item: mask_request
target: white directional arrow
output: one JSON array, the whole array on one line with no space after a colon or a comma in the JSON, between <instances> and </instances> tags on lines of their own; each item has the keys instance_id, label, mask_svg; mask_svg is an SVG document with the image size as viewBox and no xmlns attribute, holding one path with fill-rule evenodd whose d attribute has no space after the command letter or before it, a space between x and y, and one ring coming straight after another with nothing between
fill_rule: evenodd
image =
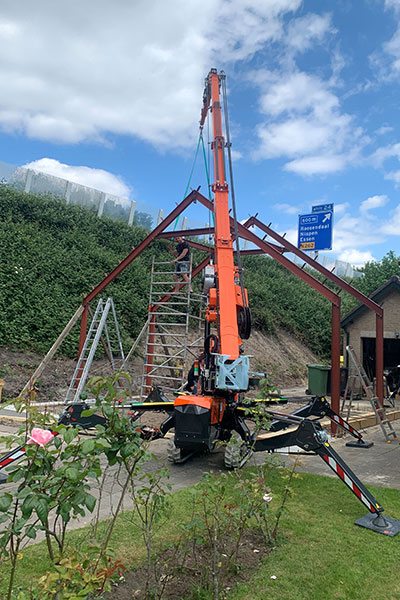
<instances>
[{"instance_id":1,"label":"white directional arrow","mask_svg":"<svg viewBox=\"0 0 400 600\"><path fill-rule=\"evenodd\" d=\"M327 213L324 218L322 222L323 223L327 221L328 219L329 221L331 217L331 213Z\"/></svg>"}]
</instances>

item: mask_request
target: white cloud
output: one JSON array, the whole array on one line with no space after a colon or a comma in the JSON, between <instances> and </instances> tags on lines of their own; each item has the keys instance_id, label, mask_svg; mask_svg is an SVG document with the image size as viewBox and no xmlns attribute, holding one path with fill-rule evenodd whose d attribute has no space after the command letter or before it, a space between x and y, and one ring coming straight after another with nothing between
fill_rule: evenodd
<instances>
[{"instance_id":1,"label":"white cloud","mask_svg":"<svg viewBox=\"0 0 400 600\"><path fill-rule=\"evenodd\" d=\"M334 205L334 214L337 215L343 214L350 206L351 205L347 202L343 202L345 203L339 203Z\"/></svg>"},{"instance_id":2,"label":"white cloud","mask_svg":"<svg viewBox=\"0 0 400 600\"><path fill-rule=\"evenodd\" d=\"M334 173L343 169L346 163L346 156L316 156L309 156L288 162L285 166L285 170L294 172L300 175L313 175Z\"/></svg>"},{"instance_id":3,"label":"white cloud","mask_svg":"<svg viewBox=\"0 0 400 600\"><path fill-rule=\"evenodd\" d=\"M362 216L353 218L350 214L346 213L339 219L335 219L335 223L333 231L333 251L339 255L342 256L345 251L352 252L366 247L369 248L384 241L384 237L383 232L379 231L379 225L377 220L366 219Z\"/></svg>"},{"instance_id":4,"label":"white cloud","mask_svg":"<svg viewBox=\"0 0 400 600\"><path fill-rule=\"evenodd\" d=\"M396 187L398 187L400 184L400 170L396 170L398 171L393 171L387 172L384 176L384 178L388 180L392 180L394 182Z\"/></svg>"},{"instance_id":5,"label":"white cloud","mask_svg":"<svg viewBox=\"0 0 400 600\"><path fill-rule=\"evenodd\" d=\"M280 157L292 159L285 165L285 169L302 175L311 175L337 172L345 168L347 163L355 161L366 142L362 130L354 126L352 116L341 112L339 100L330 88L331 83L299 71L281 74L265 73L254 80L263 90L260 103L260 109L266 116L265 122L258 126L259 147L256 154L256 158L273 158Z\"/></svg>"},{"instance_id":6,"label":"white cloud","mask_svg":"<svg viewBox=\"0 0 400 600\"><path fill-rule=\"evenodd\" d=\"M301 210L299 206L298 205L294 206L286 203L277 203L272 207L278 211L288 214L292 215L295 214L299 214L300 210Z\"/></svg>"},{"instance_id":7,"label":"white cloud","mask_svg":"<svg viewBox=\"0 0 400 600\"><path fill-rule=\"evenodd\" d=\"M279 235L283 236L290 242L294 245L297 246L298 238L298 230L296 229L290 229L283 231L279 231Z\"/></svg>"},{"instance_id":8,"label":"white cloud","mask_svg":"<svg viewBox=\"0 0 400 600\"><path fill-rule=\"evenodd\" d=\"M366 262L370 262L376 260L373 256L370 251L361 251L354 249L346 250L339 254L339 260L349 263L355 267L362 267Z\"/></svg>"},{"instance_id":9,"label":"white cloud","mask_svg":"<svg viewBox=\"0 0 400 600\"><path fill-rule=\"evenodd\" d=\"M299 52L303 52L311 47L312 44L316 42L321 42L327 33L334 33L334 30L331 24L331 17L329 14L319 15L311 13L300 18L294 19L289 23L287 30L287 37L286 41L287 45Z\"/></svg>"},{"instance_id":10,"label":"white cloud","mask_svg":"<svg viewBox=\"0 0 400 600\"><path fill-rule=\"evenodd\" d=\"M400 0L385 0L385 8L389 9L391 8L395 10L395 11L399 11L400 9Z\"/></svg>"},{"instance_id":11,"label":"white cloud","mask_svg":"<svg viewBox=\"0 0 400 600\"><path fill-rule=\"evenodd\" d=\"M387 133L394 131L394 128L390 126L383 126L379 128L378 128L375 133L378 135L384 135Z\"/></svg>"},{"instance_id":12,"label":"white cloud","mask_svg":"<svg viewBox=\"0 0 400 600\"><path fill-rule=\"evenodd\" d=\"M381 232L385 234L391 235L395 235L400 236L400 203L394 210L390 216L388 220L381 228Z\"/></svg>"},{"instance_id":13,"label":"white cloud","mask_svg":"<svg viewBox=\"0 0 400 600\"><path fill-rule=\"evenodd\" d=\"M396 73L400 70L400 29L398 29L393 36L388 42L384 43L383 48L384 52L388 54L392 57L391 69Z\"/></svg>"},{"instance_id":14,"label":"white cloud","mask_svg":"<svg viewBox=\"0 0 400 600\"><path fill-rule=\"evenodd\" d=\"M384 166L385 161L393 159L398 162L400 162L400 143L396 143L391 145L379 148L371 157L371 161L374 167L378 168ZM397 188L400 184L400 170L392 170L384 173L384 178L388 180L394 181Z\"/></svg>"},{"instance_id":15,"label":"white cloud","mask_svg":"<svg viewBox=\"0 0 400 600\"><path fill-rule=\"evenodd\" d=\"M393 157L399 159L400 159L400 143L394 144L382 147L375 151L371 158L375 166L379 167L388 159Z\"/></svg>"},{"instance_id":16,"label":"white cloud","mask_svg":"<svg viewBox=\"0 0 400 600\"><path fill-rule=\"evenodd\" d=\"M105 192L123 198L129 198L131 191L129 187L125 184L122 178L107 171L100 169L91 168L84 166L74 166L61 163L56 160L48 158L43 158L24 165L24 167L42 172Z\"/></svg>"},{"instance_id":17,"label":"white cloud","mask_svg":"<svg viewBox=\"0 0 400 600\"><path fill-rule=\"evenodd\" d=\"M0 4L0 78L3 83L0 101L0 130L22 132L33 138L71 143L87 140L101 141L110 134L132 135L161 147L190 147L196 133L203 82L210 65L249 59L267 43L281 40L284 36L284 17L299 9L302 0L179 0L144 2L93 0L62 2L20 0Z\"/></svg>"},{"instance_id":18,"label":"white cloud","mask_svg":"<svg viewBox=\"0 0 400 600\"><path fill-rule=\"evenodd\" d=\"M387 196L385 195L375 195L362 202L360 206L360 212L365 213L376 208L379 208L387 204L388 200L389 200Z\"/></svg>"}]
</instances>

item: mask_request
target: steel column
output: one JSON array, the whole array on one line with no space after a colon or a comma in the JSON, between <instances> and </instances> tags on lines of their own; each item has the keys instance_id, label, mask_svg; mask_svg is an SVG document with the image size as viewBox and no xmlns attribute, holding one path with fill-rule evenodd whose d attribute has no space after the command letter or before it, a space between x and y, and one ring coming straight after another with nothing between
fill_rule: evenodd
<instances>
[{"instance_id":1,"label":"steel column","mask_svg":"<svg viewBox=\"0 0 400 600\"><path fill-rule=\"evenodd\" d=\"M83 312L81 317L80 328L79 348L78 361L81 354L83 348L87 333L88 314L89 310L89 304L84 304ZM83 369L82 360L77 373L76 385L82 374Z\"/></svg>"},{"instance_id":2,"label":"steel column","mask_svg":"<svg viewBox=\"0 0 400 600\"><path fill-rule=\"evenodd\" d=\"M340 411L340 303L339 306L332 303L332 328L331 351L331 407L338 415ZM336 425L332 420L331 425L331 432L334 436L336 432Z\"/></svg>"},{"instance_id":3,"label":"steel column","mask_svg":"<svg viewBox=\"0 0 400 600\"><path fill-rule=\"evenodd\" d=\"M383 377L383 366L384 362L383 349L384 331L384 327L383 314L376 314L376 393L380 405L383 406L384 402Z\"/></svg>"}]
</instances>

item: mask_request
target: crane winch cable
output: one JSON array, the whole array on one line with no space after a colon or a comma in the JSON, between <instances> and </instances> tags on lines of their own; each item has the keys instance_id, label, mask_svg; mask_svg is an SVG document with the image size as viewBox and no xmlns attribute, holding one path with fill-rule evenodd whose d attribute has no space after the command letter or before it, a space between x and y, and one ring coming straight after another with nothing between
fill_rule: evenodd
<instances>
[{"instance_id":1,"label":"crane winch cable","mask_svg":"<svg viewBox=\"0 0 400 600\"><path fill-rule=\"evenodd\" d=\"M202 132L200 131L199 137L197 145L193 162L191 170L187 184L183 197L183 199L186 198L189 188L193 174L198 154L201 141L202 141ZM173 232L176 228L179 221L180 216L179 214L174 223ZM203 145L204 147L204 143L203 141Z\"/></svg>"}]
</instances>

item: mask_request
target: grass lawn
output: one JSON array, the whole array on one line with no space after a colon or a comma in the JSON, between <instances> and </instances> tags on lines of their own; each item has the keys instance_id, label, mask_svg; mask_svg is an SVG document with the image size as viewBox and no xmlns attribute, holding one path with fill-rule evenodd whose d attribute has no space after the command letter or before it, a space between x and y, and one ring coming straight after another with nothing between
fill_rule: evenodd
<instances>
[{"instance_id":1,"label":"grass lawn","mask_svg":"<svg viewBox=\"0 0 400 600\"><path fill-rule=\"evenodd\" d=\"M333 599L370 600L400 600L400 578L397 571L400 566L400 536L392 538L355 526L354 521L366 513L363 506L338 479L303 473L300 479L295 479L292 484L295 494L282 518L278 546L265 560L249 581L242 583L227 596L231 600L327 600ZM115 528L111 544L128 568L135 568L144 561L144 546L131 522L130 512L120 515ZM17 573L17 585L26 586L33 578L38 577L51 567L47 558L44 542L25 549ZM167 545L175 539L177 530L176 524L189 519L192 503L189 489L173 493L173 508L169 519L160 532L160 540ZM400 519L400 491L370 486L371 491L385 508L388 516ZM74 546L82 549L88 542L90 528L84 528L69 534L68 542L72 554ZM275 500L282 488L281 471L275 468L270 474L270 486ZM0 570L0 598L5 596L5 566ZM177 600L181 598L177 590Z\"/></svg>"}]
</instances>

